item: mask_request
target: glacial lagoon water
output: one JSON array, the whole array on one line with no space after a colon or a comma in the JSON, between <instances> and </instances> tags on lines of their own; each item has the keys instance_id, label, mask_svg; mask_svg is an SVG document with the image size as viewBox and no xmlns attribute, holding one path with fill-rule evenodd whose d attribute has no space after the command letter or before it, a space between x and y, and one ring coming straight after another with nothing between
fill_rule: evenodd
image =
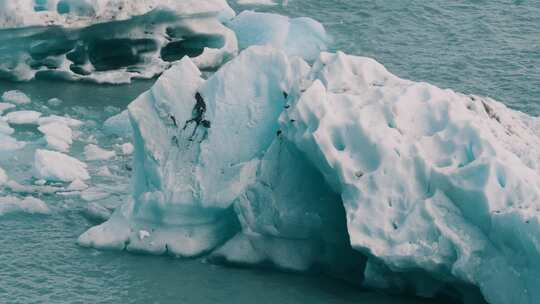
<instances>
[{"instance_id":1,"label":"glacial lagoon water","mask_svg":"<svg viewBox=\"0 0 540 304\"><path fill-rule=\"evenodd\" d=\"M418 299L398 298L360 291L357 287L324 277L289 274L265 270L228 268L207 264L203 259L187 260L130 254L123 252L105 252L78 247L75 243L78 236L96 222L84 215L87 202L78 198L58 195L40 195L52 211L47 215L13 214L0 216L0 303L287 303L423 303ZM322 22L335 40L331 50L342 50L348 53L373 57L399 76L431 83L460 91L493 97L516 109L535 115L540 115L540 35L537 30L540 19L540 3L536 1L514 0L421 1L307 0L291 0L287 7L259 8L292 16L310 16ZM28 83L14 83L1 81L0 91L20 89L32 98L33 104L21 106L48 114L67 114L87 122L80 131L82 140L74 143L71 154L81 158L85 142L97 142L108 150L125 140L102 133L102 126L105 119L121 111L131 100L150 86L153 81L138 81L128 86L116 86L48 81L35 81ZM111 161L89 162L91 172L96 173L106 164L115 178L100 176L93 178L92 186L108 196L102 200L112 207L126 200L129 192L129 157L119 157ZM30 179L33 147L29 146L14 157L0 159L0 166L21 180ZM41 135L33 128L17 128L16 137L26 141L37 140ZM58 97L65 102L57 107L44 107L51 97Z\"/></svg>"}]
</instances>

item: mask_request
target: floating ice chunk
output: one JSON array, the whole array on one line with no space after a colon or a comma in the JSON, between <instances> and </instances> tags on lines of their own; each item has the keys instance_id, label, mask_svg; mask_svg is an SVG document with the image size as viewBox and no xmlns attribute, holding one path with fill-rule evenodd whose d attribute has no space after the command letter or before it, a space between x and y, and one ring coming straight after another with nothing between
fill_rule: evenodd
<instances>
[{"instance_id":1,"label":"floating ice chunk","mask_svg":"<svg viewBox=\"0 0 540 304\"><path fill-rule=\"evenodd\" d=\"M60 106L63 102L61 99L57 98L52 98L48 100L47 103L49 106L56 107Z\"/></svg>"},{"instance_id":2,"label":"floating ice chunk","mask_svg":"<svg viewBox=\"0 0 540 304\"><path fill-rule=\"evenodd\" d=\"M11 103L1 102L0 103L0 114L1 114L7 110L17 107Z\"/></svg>"},{"instance_id":3,"label":"floating ice chunk","mask_svg":"<svg viewBox=\"0 0 540 304\"><path fill-rule=\"evenodd\" d=\"M88 202L101 200L106 198L110 196L111 194L98 188L94 187L85 190L81 192L81 197L84 201L88 201Z\"/></svg>"},{"instance_id":4,"label":"floating ice chunk","mask_svg":"<svg viewBox=\"0 0 540 304\"><path fill-rule=\"evenodd\" d=\"M63 190L63 187L59 187L43 185L35 184L37 185L23 185L13 180L10 180L4 185L8 188L13 192L23 194L52 194L57 193Z\"/></svg>"},{"instance_id":5,"label":"floating ice chunk","mask_svg":"<svg viewBox=\"0 0 540 304\"><path fill-rule=\"evenodd\" d=\"M264 6L274 6L278 4L272 0L237 0L236 3L240 5L245 5Z\"/></svg>"},{"instance_id":6,"label":"floating ice chunk","mask_svg":"<svg viewBox=\"0 0 540 304\"><path fill-rule=\"evenodd\" d=\"M62 123L56 122L52 122L39 126L38 130L45 135L45 139L47 143L48 148L62 152L68 152L72 143L72 130L66 125Z\"/></svg>"},{"instance_id":7,"label":"floating ice chunk","mask_svg":"<svg viewBox=\"0 0 540 304\"><path fill-rule=\"evenodd\" d=\"M18 150L24 147L27 144L24 142L22 142L15 139L9 135L4 133L0 132L0 151L11 151ZM2 127L0 122L0 130L2 130L7 133L13 133L13 129L9 129L4 126L5 127Z\"/></svg>"},{"instance_id":8,"label":"floating ice chunk","mask_svg":"<svg viewBox=\"0 0 540 304\"><path fill-rule=\"evenodd\" d=\"M298 146L343 199L351 245L370 257L365 274L367 284L388 288L413 290L424 296L432 296L450 285L459 293L469 293L472 285L477 286L489 303L535 303L540 296L538 282L540 253L537 248L540 225L540 152L530 148L540 146L540 139L531 118L511 110L491 99L465 95L396 77L374 60L367 58L324 53L314 65L311 76L313 83L305 88L299 88L291 96L300 96L280 118L283 135ZM398 273L404 278L402 285L392 284L385 272Z\"/></svg>"},{"instance_id":9,"label":"floating ice chunk","mask_svg":"<svg viewBox=\"0 0 540 304\"><path fill-rule=\"evenodd\" d=\"M310 18L297 18L291 19L285 16L275 14L244 11L227 24L233 29L237 36L239 47L243 49L253 45L269 45L284 50L289 56L299 56L308 60L315 60L320 52L327 49L327 44L330 40L323 26L316 21Z\"/></svg>"},{"instance_id":10,"label":"floating ice chunk","mask_svg":"<svg viewBox=\"0 0 540 304\"><path fill-rule=\"evenodd\" d=\"M8 177L4 170L0 167L0 186L4 185L8 180Z\"/></svg>"},{"instance_id":11,"label":"floating ice chunk","mask_svg":"<svg viewBox=\"0 0 540 304\"><path fill-rule=\"evenodd\" d=\"M85 146L84 151L85 158L90 161L99 160L106 160L115 157L116 153L115 152L111 150L107 150L103 149L98 146L93 144L90 144Z\"/></svg>"},{"instance_id":12,"label":"floating ice chunk","mask_svg":"<svg viewBox=\"0 0 540 304\"><path fill-rule=\"evenodd\" d=\"M65 189L68 191L81 191L87 189L89 186L81 180L77 179L70 183L70 185Z\"/></svg>"},{"instance_id":13,"label":"floating ice chunk","mask_svg":"<svg viewBox=\"0 0 540 304\"><path fill-rule=\"evenodd\" d=\"M3 93L2 98L1 98L3 102L8 103L16 104L18 105L31 103L31 100L27 95L20 91L16 90L10 90L12 91L7 91Z\"/></svg>"},{"instance_id":14,"label":"floating ice chunk","mask_svg":"<svg viewBox=\"0 0 540 304\"><path fill-rule=\"evenodd\" d=\"M5 215L11 213L17 213L21 212L23 213L42 214L46 214L50 212L50 211L46 204L42 201L36 198L32 197L27 197L23 199L18 198L13 196L9 196L5 197L0 197L0 216Z\"/></svg>"},{"instance_id":15,"label":"floating ice chunk","mask_svg":"<svg viewBox=\"0 0 540 304\"><path fill-rule=\"evenodd\" d=\"M90 178L88 173L86 164L70 156L59 152L40 149L37 149L35 153L34 165L35 177L53 181L71 182L75 180L86 180Z\"/></svg>"},{"instance_id":16,"label":"floating ice chunk","mask_svg":"<svg viewBox=\"0 0 540 304\"><path fill-rule=\"evenodd\" d=\"M72 118L64 116L53 115L42 117L41 116L38 120L38 124L41 125L45 125L51 123L60 123L65 125L69 127L79 127L84 124L83 123L82 121Z\"/></svg>"},{"instance_id":17,"label":"floating ice chunk","mask_svg":"<svg viewBox=\"0 0 540 304\"><path fill-rule=\"evenodd\" d=\"M42 114L40 112L29 110L24 110L22 111L17 111L6 114L5 118L8 123L13 124L37 124L39 119Z\"/></svg>"},{"instance_id":18,"label":"floating ice chunk","mask_svg":"<svg viewBox=\"0 0 540 304\"><path fill-rule=\"evenodd\" d=\"M99 23L104 23L114 21L126 20L149 13L157 8L186 15L218 14L223 18L229 18L234 16L234 11L230 8L225 0L194 0L180 1L158 0L133 1L127 0L101 0L93 1L59 0L49 0L37 1L22 0L18 1L0 1L0 28L35 26L49 26L53 25L77 28Z\"/></svg>"},{"instance_id":19,"label":"floating ice chunk","mask_svg":"<svg viewBox=\"0 0 540 304\"><path fill-rule=\"evenodd\" d=\"M14 133L14 129L9 126L9 124L0 117L0 134L9 135L10 135Z\"/></svg>"},{"instance_id":20,"label":"floating ice chunk","mask_svg":"<svg viewBox=\"0 0 540 304\"><path fill-rule=\"evenodd\" d=\"M0 1L0 28L9 28L0 34L0 39L3 43L0 49L5 58L0 64L0 73L14 80L29 80L37 77L70 80L88 80L100 83L128 83L135 78L151 78L161 73L184 56L191 56L200 68L217 68L237 53L237 44L236 37L232 31L223 25L222 21L232 18L235 14L225 0L189 0L181 1L159 0L132 1L126 0L103 0L95 1L57 0L39 1L24 0L22 1ZM63 31L69 31L70 35L57 35Z\"/></svg>"},{"instance_id":21,"label":"floating ice chunk","mask_svg":"<svg viewBox=\"0 0 540 304\"><path fill-rule=\"evenodd\" d=\"M104 133L111 135L116 135L122 137L132 137L132 129L131 124L129 120L129 115L128 110L125 110L120 113L107 119L104 124Z\"/></svg>"},{"instance_id":22,"label":"floating ice chunk","mask_svg":"<svg viewBox=\"0 0 540 304\"><path fill-rule=\"evenodd\" d=\"M91 220L102 222L106 221L107 220L111 217L112 213L112 211L106 208L98 203L94 202L89 202L87 206L84 210L84 215Z\"/></svg>"}]
</instances>

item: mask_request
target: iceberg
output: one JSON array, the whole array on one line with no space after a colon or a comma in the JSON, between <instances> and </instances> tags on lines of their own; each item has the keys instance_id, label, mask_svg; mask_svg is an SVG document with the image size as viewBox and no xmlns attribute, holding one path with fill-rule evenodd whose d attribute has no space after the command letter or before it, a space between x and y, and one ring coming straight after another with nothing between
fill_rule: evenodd
<instances>
[{"instance_id":1,"label":"iceberg","mask_svg":"<svg viewBox=\"0 0 540 304\"><path fill-rule=\"evenodd\" d=\"M534 148L540 145L540 120L510 109L491 98L462 94L425 83L402 79L392 74L373 59L337 53L322 53L311 66L303 60L268 46L251 46L204 81L193 60L186 57L163 74L152 88L128 106L134 137L133 198L116 210L108 221L85 232L77 241L84 246L190 257L207 254L212 261L246 265L272 265L285 270L304 271L317 267L336 273L359 269L362 273L352 278L366 286L414 293L428 297L444 294L469 302L485 300L497 304L509 303L532 304L538 298L539 254L538 242L540 199L540 153Z\"/></svg>"},{"instance_id":2,"label":"iceberg","mask_svg":"<svg viewBox=\"0 0 540 304\"><path fill-rule=\"evenodd\" d=\"M235 15L225 0L193 0L181 1L159 0L132 1L126 0L46 0L42 1L24 0L20 1L0 0L0 51L0 77L21 81L37 78L57 78L71 80L87 80L103 83L123 83L130 82L132 78L150 78L159 74L185 55L189 55L200 68L216 68L237 54L237 42L234 33L221 23Z\"/></svg>"}]
</instances>

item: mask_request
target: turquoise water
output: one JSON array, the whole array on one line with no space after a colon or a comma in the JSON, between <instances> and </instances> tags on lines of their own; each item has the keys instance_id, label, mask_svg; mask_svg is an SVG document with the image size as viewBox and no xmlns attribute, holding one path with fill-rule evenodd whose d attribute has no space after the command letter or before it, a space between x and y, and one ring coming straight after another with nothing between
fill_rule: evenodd
<instances>
[{"instance_id":1,"label":"turquoise water","mask_svg":"<svg viewBox=\"0 0 540 304\"><path fill-rule=\"evenodd\" d=\"M103 252L78 247L74 242L81 233L96 223L83 215L87 201L58 195L41 195L51 209L50 215L13 214L0 217L0 303L300 303L424 303L420 300L385 296L360 290L355 286L315 275L307 276L253 269L234 269L210 265L201 260L182 260L165 257L154 257L115 252ZM348 53L374 57L394 73L400 76L466 92L490 96L512 107L534 115L540 115L540 1L471 0L467 1L373 0L326 1L304 0L290 0L288 6L265 9L293 16L309 16L323 22L334 39L333 50L342 50ZM129 86L103 86L87 84L35 81L28 83L0 82L0 92L10 89L20 89L32 97L34 103L21 108L36 109L47 114L68 114L88 122L81 131L83 140L93 135L100 146L110 149L123 139L101 133L103 120L123 109L132 99L151 85L152 81L139 81ZM90 170L96 172L102 164L111 167L115 178L94 177L91 184L112 194L101 203L112 207L126 200L129 192L129 156L108 162L90 164ZM30 182L31 146L16 155L0 159L0 165L22 181ZM17 129L17 138L31 141L40 137L34 128ZM45 100L58 96L66 102L58 108L44 108ZM71 154L80 157L84 142L75 142Z\"/></svg>"}]
</instances>

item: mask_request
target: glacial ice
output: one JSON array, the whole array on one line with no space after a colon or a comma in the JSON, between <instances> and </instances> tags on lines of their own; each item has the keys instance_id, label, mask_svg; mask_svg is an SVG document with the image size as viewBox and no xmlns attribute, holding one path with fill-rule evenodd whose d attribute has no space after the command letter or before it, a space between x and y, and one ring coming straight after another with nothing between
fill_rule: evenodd
<instances>
[{"instance_id":1,"label":"glacial ice","mask_svg":"<svg viewBox=\"0 0 540 304\"><path fill-rule=\"evenodd\" d=\"M142 95L129 106L129 115L134 131L134 157L133 198L114 212L108 221L85 232L77 241L84 246L183 256L197 256L208 252L212 260L238 264L271 264L284 269L302 271L318 266L335 271L363 265L363 284L367 286L414 292L425 297L443 293L473 302L479 290L488 303L532 304L538 297L540 252L538 246L540 198L540 120L512 110L489 98L462 94L430 85L398 78L372 59L337 53L322 53L312 65L269 46L249 47L205 81L193 61L186 57L162 75L151 90Z\"/></svg>"},{"instance_id":2,"label":"glacial ice","mask_svg":"<svg viewBox=\"0 0 540 304\"><path fill-rule=\"evenodd\" d=\"M315 60L321 51L325 51L330 40L324 28L319 22L307 17L293 18L274 14L249 11L244 11L226 24L235 32L240 49L244 49L250 46L257 45L269 45L282 50L290 56L299 56L307 60Z\"/></svg>"},{"instance_id":3,"label":"glacial ice","mask_svg":"<svg viewBox=\"0 0 540 304\"><path fill-rule=\"evenodd\" d=\"M86 180L91 177L88 173L86 164L70 156L60 152L41 149L37 149L35 152L34 165L34 176L37 178L52 181L72 182L76 180Z\"/></svg>"},{"instance_id":4,"label":"glacial ice","mask_svg":"<svg viewBox=\"0 0 540 304\"><path fill-rule=\"evenodd\" d=\"M10 103L4 102L0 102L0 115L4 112L11 109L16 107L15 105Z\"/></svg>"},{"instance_id":5,"label":"glacial ice","mask_svg":"<svg viewBox=\"0 0 540 304\"><path fill-rule=\"evenodd\" d=\"M156 0L133 1L125 0L44 0L37 3L32 0L13 1L9 0L0 0L0 6L0 63L0 77L16 80L29 80L35 78L58 78L72 80L90 80L102 83L123 83L130 82L132 78L151 78L169 67L171 63L180 59L185 55L192 57L195 63L202 68L216 68L237 53L237 44L235 34L220 22L235 16L225 0L188 0L184 1Z\"/></svg>"}]
</instances>

